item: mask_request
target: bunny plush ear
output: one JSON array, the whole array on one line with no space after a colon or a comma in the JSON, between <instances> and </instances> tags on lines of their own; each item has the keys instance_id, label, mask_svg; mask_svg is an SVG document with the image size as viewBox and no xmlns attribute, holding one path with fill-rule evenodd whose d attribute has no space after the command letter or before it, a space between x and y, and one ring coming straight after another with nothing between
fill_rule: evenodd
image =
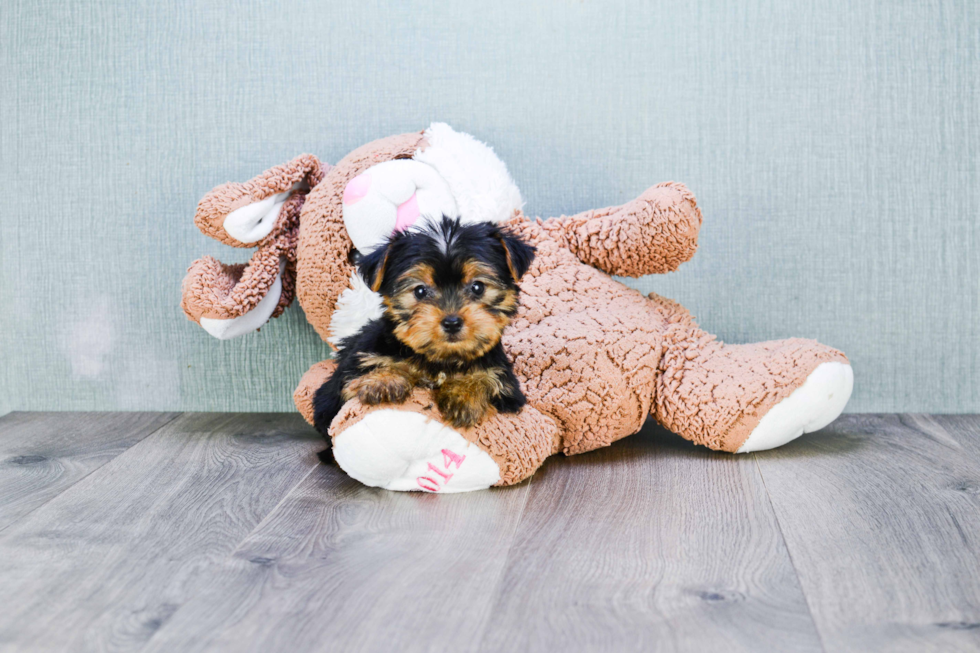
<instances>
[{"instance_id":1,"label":"bunny plush ear","mask_svg":"<svg viewBox=\"0 0 980 653\"><path fill-rule=\"evenodd\" d=\"M245 183L230 183L217 187L201 200L194 220L203 233L234 247L258 247L247 264L226 265L211 257L202 258L191 265L182 284L182 308L189 318L199 324L210 334L220 339L232 338L258 329L273 317L279 317L295 296L296 246L300 212L308 191L322 180L326 167L313 155L303 155L286 164L273 168Z\"/></svg>"},{"instance_id":2,"label":"bunny plush ear","mask_svg":"<svg viewBox=\"0 0 980 653\"><path fill-rule=\"evenodd\" d=\"M191 265L182 285L182 308L189 318L201 325L208 333L220 339L229 339L258 329L270 319L281 314L293 299L295 274L288 259L280 254L279 248L274 244L257 249L247 264L226 265L211 257L204 257Z\"/></svg>"},{"instance_id":3,"label":"bunny plush ear","mask_svg":"<svg viewBox=\"0 0 980 653\"><path fill-rule=\"evenodd\" d=\"M323 164L312 154L303 154L287 163L270 169L244 183L230 182L215 188L200 200L194 219L197 226L204 234L234 247L254 247L259 245L280 226L285 216L283 209L287 200L296 195L303 195L320 182L329 166Z\"/></svg>"}]
</instances>

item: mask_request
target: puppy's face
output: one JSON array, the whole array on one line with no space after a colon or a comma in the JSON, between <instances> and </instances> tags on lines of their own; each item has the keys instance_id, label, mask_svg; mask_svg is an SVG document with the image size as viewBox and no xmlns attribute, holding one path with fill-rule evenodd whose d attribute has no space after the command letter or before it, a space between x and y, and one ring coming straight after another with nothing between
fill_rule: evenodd
<instances>
[{"instance_id":1,"label":"puppy's face","mask_svg":"<svg viewBox=\"0 0 980 653\"><path fill-rule=\"evenodd\" d=\"M444 219L441 223L419 231L396 235L381 252L375 252L362 260L359 266L362 274L383 297L387 315L395 325L394 334L401 342L425 358L438 362L471 361L484 355L499 342L503 331L517 310L519 290L517 284L533 258L533 249L518 239L490 224L460 225L458 221Z\"/></svg>"},{"instance_id":2,"label":"puppy's face","mask_svg":"<svg viewBox=\"0 0 980 653\"><path fill-rule=\"evenodd\" d=\"M398 278L394 294L384 297L388 315L396 322L395 335L402 342L418 353L432 360L444 362L455 359L468 361L482 356L499 342L503 331L517 307L517 291L506 279L501 279L486 262L473 258L445 262L435 266L430 262L417 262Z\"/></svg>"}]
</instances>

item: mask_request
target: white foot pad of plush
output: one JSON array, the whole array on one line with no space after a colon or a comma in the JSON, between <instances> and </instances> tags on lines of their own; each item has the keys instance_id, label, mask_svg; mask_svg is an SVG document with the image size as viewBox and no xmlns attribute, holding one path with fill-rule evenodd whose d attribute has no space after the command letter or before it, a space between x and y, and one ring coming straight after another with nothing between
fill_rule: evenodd
<instances>
[{"instance_id":1,"label":"white foot pad of plush","mask_svg":"<svg viewBox=\"0 0 980 653\"><path fill-rule=\"evenodd\" d=\"M771 449L788 443L803 434L818 430L830 424L843 410L853 390L853 371L849 364L838 362L821 363L809 376L804 384L769 410L736 453L746 453Z\"/></svg>"},{"instance_id":2,"label":"white foot pad of plush","mask_svg":"<svg viewBox=\"0 0 980 653\"><path fill-rule=\"evenodd\" d=\"M370 413L361 420L338 435L333 442L333 455L339 466L354 479L369 486L399 491L422 491L447 493L464 492L488 488L500 480L499 467L489 455L477 446L467 441L456 431L419 413L394 409L382 409Z\"/></svg>"}]
</instances>

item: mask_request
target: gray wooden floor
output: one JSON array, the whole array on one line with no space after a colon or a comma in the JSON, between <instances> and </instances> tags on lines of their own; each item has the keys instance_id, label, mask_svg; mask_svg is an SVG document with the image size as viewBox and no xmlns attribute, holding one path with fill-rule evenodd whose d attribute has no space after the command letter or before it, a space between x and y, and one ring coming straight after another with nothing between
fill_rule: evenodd
<instances>
[{"instance_id":1,"label":"gray wooden floor","mask_svg":"<svg viewBox=\"0 0 980 653\"><path fill-rule=\"evenodd\" d=\"M638 435L589 455L551 459L531 481L515 487L461 495L402 494L364 488L333 467L317 465L318 437L294 414L13 413L0 419L0 651L492 651L806 651L980 651L980 416L853 415L776 451L737 457L699 449L650 424Z\"/></svg>"}]
</instances>

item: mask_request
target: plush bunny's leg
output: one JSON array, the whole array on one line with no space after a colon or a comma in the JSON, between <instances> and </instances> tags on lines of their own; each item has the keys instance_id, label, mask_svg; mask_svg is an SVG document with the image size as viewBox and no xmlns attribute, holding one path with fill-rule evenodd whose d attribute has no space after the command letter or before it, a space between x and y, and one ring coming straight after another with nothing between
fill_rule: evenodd
<instances>
[{"instance_id":1,"label":"plush bunny's leg","mask_svg":"<svg viewBox=\"0 0 980 653\"><path fill-rule=\"evenodd\" d=\"M770 449L781 446L805 433L816 431L830 424L843 410L851 394L853 386L853 374L850 364L841 361L821 362L806 378L805 382L773 407L765 414L736 452L745 453Z\"/></svg>"},{"instance_id":2,"label":"plush bunny's leg","mask_svg":"<svg viewBox=\"0 0 980 653\"><path fill-rule=\"evenodd\" d=\"M332 424L334 456L339 466L355 479L367 485L392 490L455 493L515 484L529 477L559 446L559 430L553 421L530 406L525 406L519 414L496 414L472 429L457 430L444 425L428 391L417 389L405 404L365 407L355 400L347 403Z\"/></svg>"},{"instance_id":3,"label":"plush bunny's leg","mask_svg":"<svg viewBox=\"0 0 980 653\"><path fill-rule=\"evenodd\" d=\"M812 340L794 339L742 345L724 345L698 327L687 311L674 302L651 294L650 298L670 317L654 400L652 414L661 424L685 438L717 450L732 452L747 452L772 448L827 425L841 413L851 393L853 378L849 362L841 352Z\"/></svg>"}]
</instances>

